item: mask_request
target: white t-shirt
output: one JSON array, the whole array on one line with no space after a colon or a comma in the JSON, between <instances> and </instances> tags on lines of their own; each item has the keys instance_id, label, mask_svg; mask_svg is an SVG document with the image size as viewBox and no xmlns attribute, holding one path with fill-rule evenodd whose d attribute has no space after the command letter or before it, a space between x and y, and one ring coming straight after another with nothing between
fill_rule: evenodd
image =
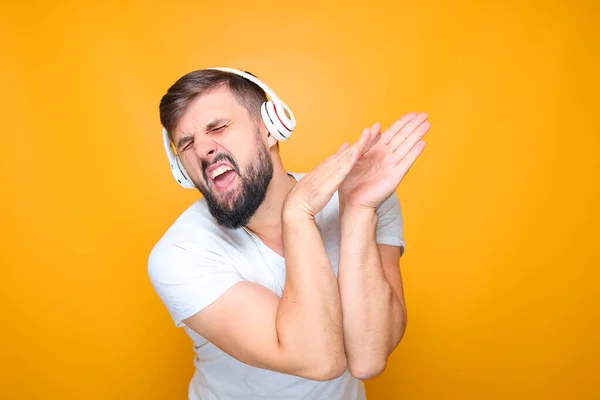
<instances>
[{"instance_id":1,"label":"white t-shirt","mask_svg":"<svg viewBox=\"0 0 600 400\"><path fill-rule=\"evenodd\" d=\"M328 381L315 381L250 366L235 359L222 351L184 324L183 320L197 313L219 298L222 294L238 282L246 280L261 284L281 296L284 288L286 272L284 258L269 248L255 235L243 228L229 229L219 226L210 215L204 197L185 210L153 248L148 261L149 277L155 289L168 310L177 327L183 327L193 342L196 355L194 362L196 368L189 385L189 400L196 400L252 400L291 399L364 400L365 396L364 385L347 371L341 377ZM377 243L404 247L403 220L398 197L395 193L378 208ZM339 199L336 191L331 201L316 217L316 222L321 230L325 247L336 276L338 272L338 262L340 242ZM299 180L304 174L289 173Z\"/></svg>"}]
</instances>

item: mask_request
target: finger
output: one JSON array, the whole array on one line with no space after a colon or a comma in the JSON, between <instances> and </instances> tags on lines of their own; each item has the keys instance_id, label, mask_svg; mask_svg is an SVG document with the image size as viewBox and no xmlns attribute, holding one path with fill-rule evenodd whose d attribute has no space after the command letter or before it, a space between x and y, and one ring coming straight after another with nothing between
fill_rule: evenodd
<instances>
[{"instance_id":1,"label":"finger","mask_svg":"<svg viewBox=\"0 0 600 400\"><path fill-rule=\"evenodd\" d=\"M381 123L377 122L370 128L366 128L370 130L370 136L369 141L366 146L366 150L362 153L364 154L366 153L374 147L381 139Z\"/></svg>"},{"instance_id":2,"label":"finger","mask_svg":"<svg viewBox=\"0 0 600 400\"><path fill-rule=\"evenodd\" d=\"M350 171L360 156L364 153L365 149L371 141L371 128L365 128L361 134L357 142L337 154L331 162L324 165L321 174L322 179L329 180L333 180L332 183L338 184L337 182L341 183L345 177Z\"/></svg>"},{"instance_id":3,"label":"finger","mask_svg":"<svg viewBox=\"0 0 600 400\"><path fill-rule=\"evenodd\" d=\"M426 120L429 116L425 113L420 113L420 114L407 123L394 138L390 141L390 148L394 151L419 127L424 124L427 123Z\"/></svg>"},{"instance_id":4,"label":"finger","mask_svg":"<svg viewBox=\"0 0 600 400\"><path fill-rule=\"evenodd\" d=\"M356 163L360 155L359 148L356 147L351 149L347 156L340 160L330 171L330 175L327 179L327 182L333 184L332 190L337 190L341 184L347 176L351 171Z\"/></svg>"},{"instance_id":5,"label":"finger","mask_svg":"<svg viewBox=\"0 0 600 400\"><path fill-rule=\"evenodd\" d=\"M338 157L336 161L339 161L344 158L349 156L350 154L350 147L353 148L351 149L357 148L359 152L360 153L363 148L367 145L370 140L371 133L369 128L365 128L362 132L361 135L357 141L351 146L345 150L345 152Z\"/></svg>"},{"instance_id":6,"label":"finger","mask_svg":"<svg viewBox=\"0 0 600 400\"><path fill-rule=\"evenodd\" d=\"M338 187L352 169L359 157L366 152L380 140L380 132L381 126L378 121L370 128L365 128L358 140L352 147L351 145L352 150L346 149L343 153L336 157L336 159L332 164L328 166L328 169L335 174L334 182L339 182ZM332 179L331 175L327 175L327 179Z\"/></svg>"},{"instance_id":7,"label":"finger","mask_svg":"<svg viewBox=\"0 0 600 400\"><path fill-rule=\"evenodd\" d=\"M405 140L402 142L391 141L390 145L391 151L397 154L402 157L408 153L416 143L420 141L430 129L431 125L427 120L417 127L413 132L409 133Z\"/></svg>"},{"instance_id":8,"label":"finger","mask_svg":"<svg viewBox=\"0 0 600 400\"><path fill-rule=\"evenodd\" d=\"M361 134L357 142L356 142L351 146L346 143L339 149L337 153L328 159L319 166L323 175L330 177L327 171L335 171L335 170L341 162L345 162L349 158L353 158L353 150L359 155L363 153L363 148L367 145L370 140L371 132L370 128L365 128Z\"/></svg>"},{"instance_id":9,"label":"finger","mask_svg":"<svg viewBox=\"0 0 600 400\"><path fill-rule=\"evenodd\" d=\"M359 149L363 149L368 145L371 140L372 133L370 128L365 128L362 133L359 139L355 144Z\"/></svg>"},{"instance_id":10,"label":"finger","mask_svg":"<svg viewBox=\"0 0 600 400\"><path fill-rule=\"evenodd\" d=\"M358 140L354 144L350 146L345 143L343 147L333 156L331 158L331 164L327 167L333 167L333 165L338 163L342 161L343 159L348 157L353 149L358 148L360 153L360 149L364 148L367 143L369 142L370 138L370 132L369 128L365 128L361 134Z\"/></svg>"},{"instance_id":11,"label":"finger","mask_svg":"<svg viewBox=\"0 0 600 400\"><path fill-rule=\"evenodd\" d=\"M312 198L316 195L323 196L331 196L338 189L358 159L359 153L359 148L356 143L351 146L345 142L338 151L320 164L310 173L305 176L303 181L305 189L309 191ZM364 142L370 133L366 129L359 139L358 143Z\"/></svg>"},{"instance_id":12,"label":"finger","mask_svg":"<svg viewBox=\"0 0 600 400\"><path fill-rule=\"evenodd\" d=\"M355 149L355 145L349 145L348 143L344 143L336 153L330 156L319 164L313 171L313 179L320 181L330 179L331 175L331 172L335 170L340 161L350 156L353 149Z\"/></svg>"},{"instance_id":13,"label":"finger","mask_svg":"<svg viewBox=\"0 0 600 400\"><path fill-rule=\"evenodd\" d=\"M335 155L338 155L343 151L349 147L349 144L346 142L344 142L340 148L336 153Z\"/></svg>"},{"instance_id":14,"label":"finger","mask_svg":"<svg viewBox=\"0 0 600 400\"><path fill-rule=\"evenodd\" d=\"M370 128L365 128L362 133L360 139L354 144L358 149L358 154L361 155L367 152L379 139L377 138L378 134L378 130L377 129L378 123L376 123Z\"/></svg>"},{"instance_id":15,"label":"finger","mask_svg":"<svg viewBox=\"0 0 600 400\"><path fill-rule=\"evenodd\" d=\"M371 133L370 128L365 128L362 133L360 138L358 142L362 142L360 141L363 140L367 142L371 140L370 139Z\"/></svg>"},{"instance_id":16,"label":"finger","mask_svg":"<svg viewBox=\"0 0 600 400\"><path fill-rule=\"evenodd\" d=\"M339 158L344 156L344 154L348 152L351 146L346 142L344 142L337 152L327 158L318 165L315 169L321 169L325 168L329 165L336 162Z\"/></svg>"},{"instance_id":17,"label":"finger","mask_svg":"<svg viewBox=\"0 0 600 400\"><path fill-rule=\"evenodd\" d=\"M336 159L331 162L325 163L321 165L311 173L311 187L318 191L321 195L330 196L337 190L338 190L342 183L354 166L359 157L358 147L352 146L348 146Z\"/></svg>"},{"instance_id":18,"label":"finger","mask_svg":"<svg viewBox=\"0 0 600 400\"><path fill-rule=\"evenodd\" d=\"M400 181L408 172L416 160L423 151L426 145L425 141L421 140L416 143L404 157L398 159L397 164L397 171L399 175L398 177Z\"/></svg>"},{"instance_id":19,"label":"finger","mask_svg":"<svg viewBox=\"0 0 600 400\"><path fill-rule=\"evenodd\" d=\"M387 130L383 133L382 138L384 144L389 144L393 137L410 121L418 115L416 112L412 112L403 116L392 124Z\"/></svg>"}]
</instances>

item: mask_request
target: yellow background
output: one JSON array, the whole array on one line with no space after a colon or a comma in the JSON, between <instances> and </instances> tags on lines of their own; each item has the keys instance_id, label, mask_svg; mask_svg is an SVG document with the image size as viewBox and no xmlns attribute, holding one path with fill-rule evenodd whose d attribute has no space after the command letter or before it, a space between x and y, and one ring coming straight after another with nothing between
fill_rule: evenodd
<instances>
[{"instance_id":1,"label":"yellow background","mask_svg":"<svg viewBox=\"0 0 600 400\"><path fill-rule=\"evenodd\" d=\"M53 2L3 0L0 15L0 106L4 141L1 165L1 284L0 399L184 399L193 366L191 342L173 323L151 287L146 270L147 255L157 239L199 194L180 188L170 175L160 136L158 104L167 87L183 74L202 67L225 66L249 70L267 82L294 109L299 125L292 139L280 147L289 170L307 171L377 120L385 126L409 111L428 111L432 125L426 150L400 187L408 246L402 265L408 308L408 331L383 375L366 383L370 399L600 399L599 287L599 101L600 7L596 1L373 1L334 5L324 1L294 2L272 1L248 2L183 1Z\"/></svg>"}]
</instances>

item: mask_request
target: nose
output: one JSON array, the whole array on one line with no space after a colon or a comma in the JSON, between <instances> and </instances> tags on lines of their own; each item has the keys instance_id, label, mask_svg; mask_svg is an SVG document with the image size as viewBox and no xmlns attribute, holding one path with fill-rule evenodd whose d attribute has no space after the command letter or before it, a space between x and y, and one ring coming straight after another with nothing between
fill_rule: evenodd
<instances>
[{"instance_id":1,"label":"nose","mask_svg":"<svg viewBox=\"0 0 600 400\"><path fill-rule=\"evenodd\" d=\"M206 135L198 134L194 139L194 149L196 153L197 157L204 161L211 161L213 157L217 154L218 145L216 142Z\"/></svg>"}]
</instances>

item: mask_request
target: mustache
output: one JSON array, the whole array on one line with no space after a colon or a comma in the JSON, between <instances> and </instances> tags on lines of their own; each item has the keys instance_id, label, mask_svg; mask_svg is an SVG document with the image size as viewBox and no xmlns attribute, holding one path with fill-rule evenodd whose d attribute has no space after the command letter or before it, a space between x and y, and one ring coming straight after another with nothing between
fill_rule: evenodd
<instances>
[{"instance_id":1,"label":"mustache","mask_svg":"<svg viewBox=\"0 0 600 400\"><path fill-rule=\"evenodd\" d=\"M220 153L210 162L204 160L201 162L202 172L204 178L206 182L210 182L206 171L210 166L223 161L227 161L233 168L236 173L240 175L238 166L234 159L228 154L224 153Z\"/></svg>"}]
</instances>

